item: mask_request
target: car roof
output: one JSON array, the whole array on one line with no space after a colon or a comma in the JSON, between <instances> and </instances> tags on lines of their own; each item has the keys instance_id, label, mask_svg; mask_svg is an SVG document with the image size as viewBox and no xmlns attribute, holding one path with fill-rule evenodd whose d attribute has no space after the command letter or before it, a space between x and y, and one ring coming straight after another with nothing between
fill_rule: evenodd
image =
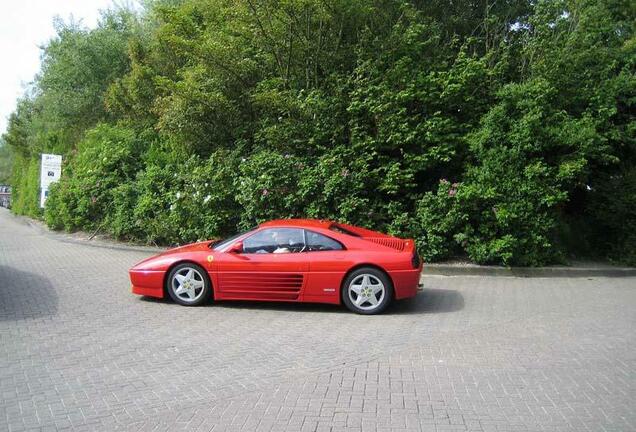
<instances>
[{"instance_id":1,"label":"car roof","mask_svg":"<svg viewBox=\"0 0 636 432\"><path fill-rule=\"evenodd\" d=\"M301 227L310 228L308 227L318 228L329 229L334 222L328 220L314 219L279 219L265 222L260 224L259 227L268 227L272 226L281 227Z\"/></svg>"}]
</instances>

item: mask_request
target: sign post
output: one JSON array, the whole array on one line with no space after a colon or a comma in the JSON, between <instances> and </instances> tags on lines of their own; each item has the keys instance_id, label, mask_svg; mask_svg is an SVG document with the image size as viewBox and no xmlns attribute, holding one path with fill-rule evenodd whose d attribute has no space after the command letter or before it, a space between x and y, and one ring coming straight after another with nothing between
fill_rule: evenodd
<instances>
[{"instance_id":1,"label":"sign post","mask_svg":"<svg viewBox=\"0 0 636 432\"><path fill-rule=\"evenodd\" d=\"M61 175L62 157L61 155L47 154L41 154L41 184L40 207L44 209L45 202L48 195L50 185L55 182L59 181Z\"/></svg>"}]
</instances>

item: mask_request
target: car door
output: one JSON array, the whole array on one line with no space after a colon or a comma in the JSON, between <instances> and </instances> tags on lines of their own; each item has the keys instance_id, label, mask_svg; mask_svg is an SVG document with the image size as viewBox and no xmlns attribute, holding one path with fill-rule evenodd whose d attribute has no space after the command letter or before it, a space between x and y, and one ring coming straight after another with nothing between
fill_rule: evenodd
<instances>
[{"instance_id":1,"label":"car door","mask_svg":"<svg viewBox=\"0 0 636 432\"><path fill-rule=\"evenodd\" d=\"M293 301L300 300L309 266L307 255L303 253L304 245L304 234L302 229L292 228L265 228L255 232L243 240L243 253L224 253L217 263L218 267L218 292L222 298L227 299L280 300Z\"/></svg>"},{"instance_id":2,"label":"car door","mask_svg":"<svg viewBox=\"0 0 636 432\"><path fill-rule=\"evenodd\" d=\"M351 256L342 243L332 238L326 234L322 234L312 230L305 230L305 238L306 244L305 253L309 260L309 270L304 292L304 300L309 301L329 302L338 303L340 298L340 288L343 277L347 270L352 267L353 263Z\"/></svg>"}]
</instances>

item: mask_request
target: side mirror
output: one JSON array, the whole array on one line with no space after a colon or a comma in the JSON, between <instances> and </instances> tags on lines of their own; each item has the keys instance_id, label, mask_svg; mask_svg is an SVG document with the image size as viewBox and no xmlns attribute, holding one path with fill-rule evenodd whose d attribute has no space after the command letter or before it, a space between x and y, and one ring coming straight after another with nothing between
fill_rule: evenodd
<instances>
[{"instance_id":1,"label":"side mirror","mask_svg":"<svg viewBox=\"0 0 636 432\"><path fill-rule=\"evenodd\" d=\"M234 254L242 253L243 251L243 243L240 241L235 243L228 249L228 253L236 253Z\"/></svg>"}]
</instances>

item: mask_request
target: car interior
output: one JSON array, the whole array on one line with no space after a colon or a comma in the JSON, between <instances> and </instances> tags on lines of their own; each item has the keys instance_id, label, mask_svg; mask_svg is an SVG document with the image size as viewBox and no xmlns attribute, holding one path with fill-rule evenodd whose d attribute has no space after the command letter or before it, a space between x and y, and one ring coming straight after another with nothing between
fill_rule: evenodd
<instances>
[{"instance_id":1,"label":"car interior","mask_svg":"<svg viewBox=\"0 0 636 432\"><path fill-rule=\"evenodd\" d=\"M290 228L275 228L260 231L247 238L243 242L243 253L296 253L312 251L340 250L344 249L343 245L337 241L321 234L306 230Z\"/></svg>"}]
</instances>

